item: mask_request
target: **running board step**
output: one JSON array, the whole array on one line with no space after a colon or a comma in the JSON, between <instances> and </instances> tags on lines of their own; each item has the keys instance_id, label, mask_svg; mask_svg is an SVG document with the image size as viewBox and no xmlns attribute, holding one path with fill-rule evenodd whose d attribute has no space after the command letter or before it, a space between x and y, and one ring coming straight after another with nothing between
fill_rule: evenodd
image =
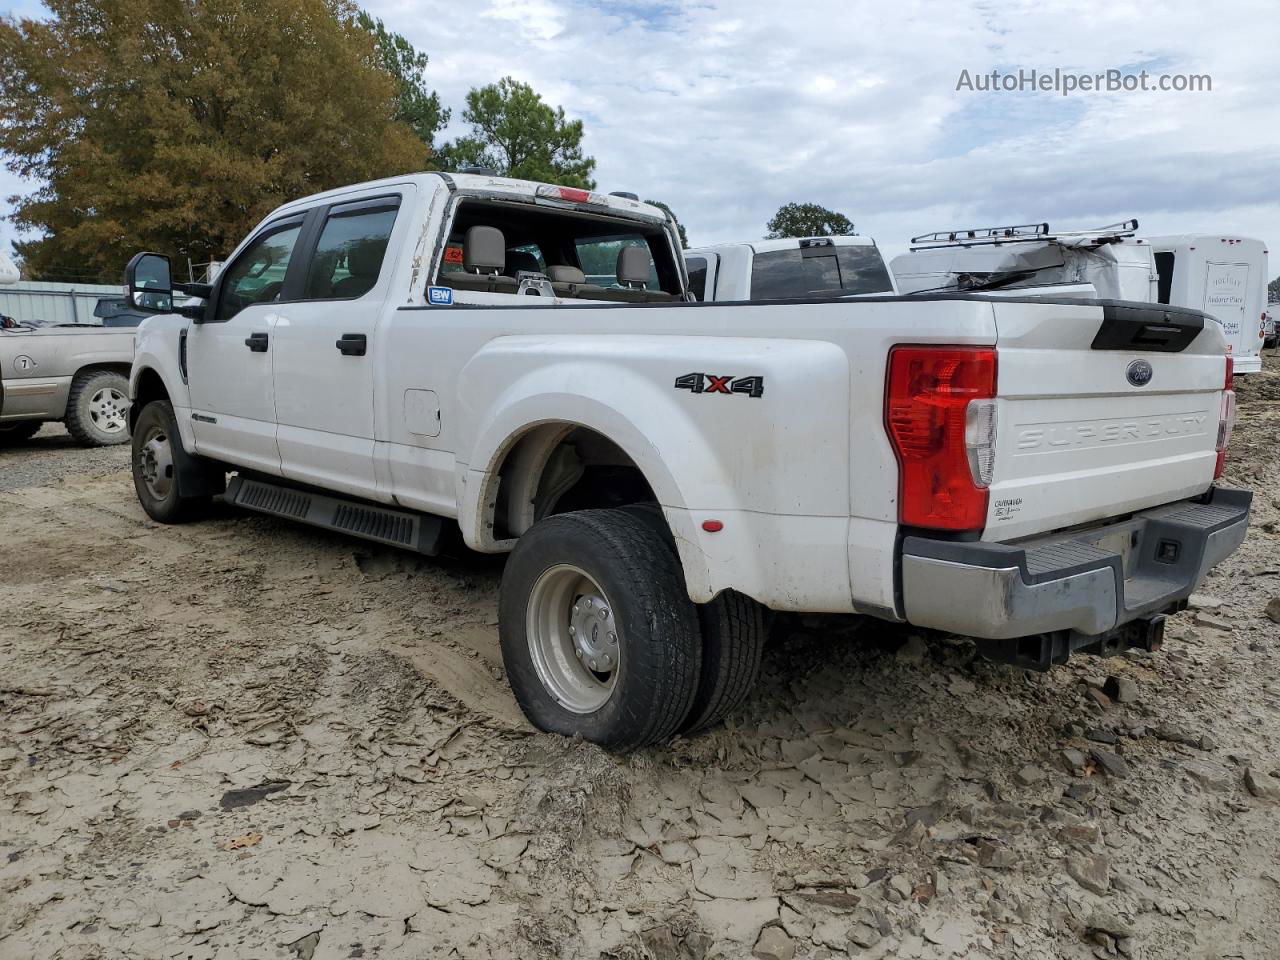
<instances>
[{"instance_id":1,"label":"running board step","mask_svg":"<svg viewBox=\"0 0 1280 960\"><path fill-rule=\"evenodd\" d=\"M438 554L443 534L444 521L440 517L396 510L355 500L343 499L279 485L261 480L235 476L228 483L225 498L227 502L258 512L288 519L433 556Z\"/></svg>"}]
</instances>

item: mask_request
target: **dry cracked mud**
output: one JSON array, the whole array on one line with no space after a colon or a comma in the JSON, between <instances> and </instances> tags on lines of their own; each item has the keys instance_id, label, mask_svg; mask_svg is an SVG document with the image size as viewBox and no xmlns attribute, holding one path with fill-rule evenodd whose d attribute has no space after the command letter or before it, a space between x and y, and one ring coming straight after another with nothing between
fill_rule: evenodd
<instances>
[{"instance_id":1,"label":"dry cracked mud","mask_svg":"<svg viewBox=\"0 0 1280 960\"><path fill-rule=\"evenodd\" d=\"M0 817L0 958L598 958L680 960L726 957L1268 958L1280 942L1280 641L1280 609L1280 375L1238 379L1242 405L1228 478L1256 489L1254 525L1246 545L1203 586L1193 609L1173 619L1164 650L1105 661L1083 657L1043 676L986 664L966 641L840 618L778 618L759 689L722 730L624 757L531 730L504 682L495 626L500 559L473 557L425 560L227 509L196 525L170 529L149 522L133 500L125 454L70 451L51 432L0 456ZM14 489L26 457L51 464Z\"/></svg>"}]
</instances>

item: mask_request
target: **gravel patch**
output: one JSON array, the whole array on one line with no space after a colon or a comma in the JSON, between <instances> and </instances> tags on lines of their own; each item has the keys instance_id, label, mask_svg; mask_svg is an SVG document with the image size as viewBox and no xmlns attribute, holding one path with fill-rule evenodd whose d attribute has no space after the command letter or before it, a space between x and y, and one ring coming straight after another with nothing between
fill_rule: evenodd
<instances>
[{"instance_id":1,"label":"gravel patch","mask_svg":"<svg viewBox=\"0 0 1280 960\"><path fill-rule=\"evenodd\" d=\"M55 484L69 477L100 477L128 469L130 457L128 444L98 448L83 448L74 441L60 422L46 423L36 436L25 442L11 446L0 446L0 491L11 491L25 487Z\"/></svg>"}]
</instances>

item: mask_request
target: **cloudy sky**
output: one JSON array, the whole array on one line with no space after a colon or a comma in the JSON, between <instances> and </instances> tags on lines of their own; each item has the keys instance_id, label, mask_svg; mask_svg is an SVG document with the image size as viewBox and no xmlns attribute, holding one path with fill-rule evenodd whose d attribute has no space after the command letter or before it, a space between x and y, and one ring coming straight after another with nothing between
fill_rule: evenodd
<instances>
[{"instance_id":1,"label":"cloudy sky","mask_svg":"<svg viewBox=\"0 0 1280 960\"><path fill-rule=\"evenodd\" d=\"M632 191L670 203L696 243L759 238L771 213L787 201L812 201L842 211L890 252L900 251L911 234L956 227L1048 221L1055 226L1091 226L1137 216L1145 233L1232 232L1280 242L1280 18L1267 0L1132 2L991 0L852 2L843 0L512 0L369 0L366 7L432 57L427 77L456 115L447 136L462 130L460 109L467 89L509 75L524 81L586 123L586 151L597 158L600 189ZM983 92L956 89L962 74L1057 69L1082 74L1118 71L1210 75L1211 92ZM0 11L37 16L42 8L30 0L0 0ZM9 174L0 174L0 197L22 188ZM13 237L12 226L0 223L0 244Z\"/></svg>"}]
</instances>

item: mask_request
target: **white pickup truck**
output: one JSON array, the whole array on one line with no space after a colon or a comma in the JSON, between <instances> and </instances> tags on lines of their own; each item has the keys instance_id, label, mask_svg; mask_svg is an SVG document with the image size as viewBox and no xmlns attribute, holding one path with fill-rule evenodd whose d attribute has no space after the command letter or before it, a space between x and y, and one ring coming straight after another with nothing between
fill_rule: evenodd
<instances>
[{"instance_id":1,"label":"white pickup truck","mask_svg":"<svg viewBox=\"0 0 1280 960\"><path fill-rule=\"evenodd\" d=\"M875 242L870 237L852 236L789 238L718 244L685 251L690 289L697 300L708 302L793 299L823 296L838 297L897 293L893 278Z\"/></svg>"},{"instance_id":2,"label":"white pickup truck","mask_svg":"<svg viewBox=\"0 0 1280 960\"><path fill-rule=\"evenodd\" d=\"M245 238L211 287L183 287L207 303L172 313L168 260L140 253L126 271L132 305L161 313L140 326L131 381L134 486L145 511L163 523L190 519L210 497L429 554L455 524L472 550L511 553L503 578L499 630L510 684L534 725L626 750L714 723L743 698L758 670L767 610L855 613L973 636L991 658L1043 670L1078 649L1104 653L1159 641L1162 619L1245 537L1251 494L1216 487L1234 414L1231 372L1220 327L1197 311L1115 302L999 299L970 295L764 301L729 305L690 302L674 224L659 209L616 196L481 175L419 174L322 193L280 207Z\"/></svg>"}]
</instances>

